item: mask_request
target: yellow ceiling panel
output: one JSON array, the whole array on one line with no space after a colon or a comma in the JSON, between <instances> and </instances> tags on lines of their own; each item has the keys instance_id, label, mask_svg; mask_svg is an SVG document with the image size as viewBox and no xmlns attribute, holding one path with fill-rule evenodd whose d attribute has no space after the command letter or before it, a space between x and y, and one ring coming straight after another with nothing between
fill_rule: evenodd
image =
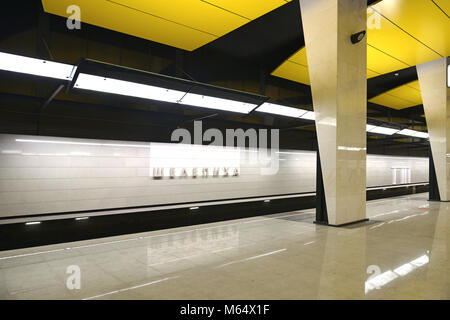
<instances>
[{"instance_id":1,"label":"yellow ceiling panel","mask_svg":"<svg viewBox=\"0 0 450 320\"><path fill-rule=\"evenodd\" d=\"M79 0L77 5L81 8L81 20L83 22L146 39L188 50L193 50L207 43L216 39L217 37L211 34L200 31L131 9L103 0L94 1L90 0ZM73 4L73 0L44 0L42 1L45 12L66 17L70 16L66 12L67 8Z\"/></svg>"},{"instance_id":2,"label":"yellow ceiling panel","mask_svg":"<svg viewBox=\"0 0 450 320\"><path fill-rule=\"evenodd\" d=\"M416 0L384 0L371 7L380 14L390 20L422 43L437 52L441 56L445 56L450 55L450 19L432 1ZM433 58L423 51L416 59L409 57L406 59L413 65L430 61L428 57ZM447 6L449 6L450 1L446 0ZM369 39L375 36L369 34Z\"/></svg>"},{"instance_id":3,"label":"yellow ceiling panel","mask_svg":"<svg viewBox=\"0 0 450 320\"><path fill-rule=\"evenodd\" d=\"M388 91L369 100L370 102L396 109L402 109L422 104L422 99L421 95L420 90L417 89L418 83L417 80L412 82L398 87Z\"/></svg>"},{"instance_id":4,"label":"yellow ceiling panel","mask_svg":"<svg viewBox=\"0 0 450 320\"><path fill-rule=\"evenodd\" d=\"M410 83L407 84L408 86L413 88L419 91L419 93L421 89L420 88L419 81L417 80L415 81L414 81Z\"/></svg>"},{"instance_id":5,"label":"yellow ceiling panel","mask_svg":"<svg viewBox=\"0 0 450 320\"><path fill-rule=\"evenodd\" d=\"M379 28L367 28L367 40L369 45L411 66L441 58L441 56L423 44L419 42L375 11L372 15L378 15ZM393 0L387 0L388 2Z\"/></svg>"},{"instance_id":6,"label":"yellow ceiling panel","mask_svg":"<svg viewBox=\"0 0 450 320\"><path fill-rule=\"evenodd\" d=\"M309 77L307 65L306 47L303 47L293 55L275 70L272 75L284 78L285 74L287 79L307 84L309 84ZM367 48L368 65L367 74L367 78L372 78L391 71L402 69L409 66L369 46ZM290 70L293 66L293 64L301 65L305 68L294 67L294 69ZM302 72L298 76L294 75L294 72ZM305 81L298 81L292 79L302 79Z\"/></svg>"},{"instance_id":7,"label":"yellow ceiling panel","mask_svg":"<svg viewBox=\"0 0 450 320\"><path fill-rule=\"evenodd\" d=\"M450 15L450 1L446 0L433 0L435 4L441 8L447 15Z\"/></svg>"},{"instance_id":8,"label":"yellow ceiling panel","mask_svg":"<svg viewBox=\"0 0 450 320\"><path fill-rule=\"evenodd\" d=\"M235 13L252 20L257 18L291 1L281 0L204 0L204 1L212 4L229 11Z\"/></svg>"},{"instance_id":9,"label":"yellow ceiling panel","mask_svg":"<svg viewBox=\"0 0 450 320\"><path fill-rule=\"evenodd\" d=\"M252 20L288 2L284 0L249 0L245 1L231 0L126 0L76 0L42 0L43 7L46 12L64 17L68 17L72 14L67 12L68 7L75 4L80 8L82 22L153 41L191 51L196 49L238 28Z\"/></svg>"},{"instance_id":10,"label":"yellow ceiling panel","mask_svg":"<svg viewBox=\"0 0 450 320\"><path fill-rule=\"evenodd\" d=\"M390 56L375 48L368 44L367 49L367 68L374 72L378 73L377 75L388 73L394 71L404 69L410 66ZM369 71L368 74L369 76Z\"/></svg>"},{"instance_id":11,"label":"yellow ceiling panel","mask_svg":"<svg viewBox=\"0 0 450 320\"><path fill-rule=\"evenodd\" d=\"M245 18L232 13L202 1L198 0L133 0L114 0L112 2L122 6L123 10L132 10L138 10L138 12L143 12L186 26L208 33L212 34L218 37L235 29L250 21Z\"/></svg>"},{"instance_id":12,"label":"yellow ceiling panel","mask_svg":"<svg viewBox=\"0 0 450 320\"><path fill-rule=\"evenodd\" d=\"M377 72L373 71L369 69L367 69L367 77L368 79L374 77L381 75Z\"/></svg>"},{"instance_id":13,"label":"yellow ceiling panel","mask_svg":"<svg viewBox=\"0 0 450 320\"><path fill-rule=\"evenodd\" d=\"M293 81L305 84L310 85L310 81L309 76L308 67L288 60L285 62L272 72L272 75Z\"/></svg>"},{"instance_id":14,"label":"yellow ceiling panel","mask_svg":"<svg viewBox=\"0 0 450 320\"><path fill-rule=\"evenodd\" d=\"M307 64L306 47L303 47L299 50L288 59L289 61L294 62L301 65L305 66L309 65Z\"/></svg>"},{"instance_id":15,"label":"yellow ceiling panel","mask_svg":"<svg viewBox=\"0 0 450 320\"><path fill-rule=\"evenodd\" d=\"M368 20L367 37L368 42L367 51L367 77L369 78L410 67L446 56L450 55L449 49L450 45L450 19L440 10L436 4L441 4L444 11L450 7L450 0L433 1L425 0L384 0L367 9ZM273 75L282 76L286 73L290 79L304 79L305 75L294 76L292 71L287 70L288 61L307 66L306 51L304 47L285 62L286 66L281 65ZM281 74L279 70L285 70Z\"/></svg>"}]
</instances>

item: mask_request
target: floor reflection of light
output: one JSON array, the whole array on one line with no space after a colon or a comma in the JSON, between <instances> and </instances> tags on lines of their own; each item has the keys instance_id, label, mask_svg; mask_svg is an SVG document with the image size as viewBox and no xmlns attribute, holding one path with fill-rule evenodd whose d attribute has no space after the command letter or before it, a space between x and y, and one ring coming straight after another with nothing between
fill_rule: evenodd
<instances>
[{"instance_id":1,"label":"floor reflection of light","mask_svg":"<svg viewBox=\"0 0 450 320\"><path fill-rule=\"evenodd\" d=\"M179 277L177 276L175 277L171 277L165 278L150 282L139 285L134 286L126 288L120 289L90 297L82 299L85 300L89 300L99 298L113 294L131 290L140 288L155 284L172 279L177 278Z\"/></svg>"},{"instance_id":2,"label":"floor reflection of light","mask_svg":"<svg viewBox=\"0 0 450 320\"><path fill-rule=\"evenodd\" d=\"M366 294L371 291L375 289L379 289L383 286L400 277L405 276L416 269L425 265L429 263L429 259L428 255L423 255L418 258L411 261L400 266L393 270L389 270L381 274L370 279L365 282L365 292Z\"/></svg>"},{"instance_id":3,"label":"floor reflection of light","mask_svg":"<svg viewBox=\"0 0 450 320\"><path fill-rule=\"evenodd\" d=\"M239 260L233 261L217 266L216 268L220 268L224 267L238 263L260 258L275 254L286 251L288 249L284 248L279 250L273 251L255 256Z\"/></svg>"}]
</instances>

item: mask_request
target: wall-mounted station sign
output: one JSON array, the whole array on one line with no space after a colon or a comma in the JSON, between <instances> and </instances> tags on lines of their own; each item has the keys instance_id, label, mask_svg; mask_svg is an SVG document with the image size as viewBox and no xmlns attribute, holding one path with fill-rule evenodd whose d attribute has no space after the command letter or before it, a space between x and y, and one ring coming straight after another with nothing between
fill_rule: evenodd
<instances>
[{"instance_id":1,"label":"wall-mounted station sign","mask_svg":"<svg viewBox=\"0 0 450 320\"><path fill-rule=\"evenodd\" d=\"M178 144L152 144L150 150L150 170L149 174L151 178L156 179L197 178L203 178L236 177L240 175L240 150L235 148L225 147L194 145Z\"/></svg>"},{"instance_id":2,"label":"wall-mounted station sign","mask_svg":"<svg viewBox=\"0 0 450 320\"><path fill-rule=\"evenodd\" d=\"M213 168L203 167L201 168L152 168L152 173L151 175L153 179L159 179L168 178L172 179L177 178L193 178L224 177L234 177L239 176L240 172L238 167L215 167Z\"/></svg>"}]
</instances>

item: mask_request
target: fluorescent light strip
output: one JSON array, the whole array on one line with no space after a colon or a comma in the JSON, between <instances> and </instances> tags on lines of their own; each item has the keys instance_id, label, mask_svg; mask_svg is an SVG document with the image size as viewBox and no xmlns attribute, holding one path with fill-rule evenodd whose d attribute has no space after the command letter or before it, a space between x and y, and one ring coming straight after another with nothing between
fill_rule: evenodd
<instances>
[{"instance_id":1,"label":"fluorescent light strip","mask_svg":"<svg viewBox=\"0 0 450 320\"><path fill-rule=\"evenodd\" d=\"M310 120L315 120L315 113L311 111L309 111L307 112L300 117L300 118Z\"/></svg>"},{"instance_id":2,"label":"fluorescent light strip","mask_svg":"<svg viewBox=\"0 0 450 320\"><path fill-rule=\"evenodd\" d=\"M408 136L416 137L421 138L429 138L429 134L425 132L422 132L408 129L404 129L396 133L398 134Z\"/></svg>"},{"instance_id":3,"label":"fluorescent light strip","mask_svg":"<svg viewBox=\"0 0 450 320\"><path fill-rule=\"evenodd\" d=\"M33 58L17 55L0 52L0 70L4 70L7 71L46 77L64 80L72 80L73 75L77 67L72 65L49 61Z\"/></svg>"},{"instance_id":4,"label":"fluorescent light strip","mask_svg":"<svg viewBox=\"0 0 450 320\"><path fill-rule=\"evenodd\" d=\"M16 142L33 143L41 143L56 144L73 145L94 146L118 147L123 147L144 148L149 148L152 147L148 144L137 145L135 144L126 144L104 143L95 143L81 142L65 141L49 140L27 139L15 139Z\"/></svg>"},{"instance_id":5,"label":"fluorescent light strip","mask_svg":"<svg viewBox=\"0 0 450 320\"><path fill-rule=\"evenodd\" d=\"M387 135L392 135L398 132L400 130L396 129L390 128L378 126L375 126L375 127L369 130L368 132L373 133L375 133Z\"/></svg>"},{"instance_id":6,"label":"fluorescent light strip","mask_svg":"<svg viewBox=\"0 0 450 320\"><path fill-rule=\"evenodd\" d=\"M269 103L265 103L263 104L255 110L261 112L269 113L279 115L298 118L308 112L305 110L289 107L284 106L276 104Z\"/></svg>"},{"instance_id":7,"label":"fluorescent light strip","mask_svg":"<svg viewBox=\"0 0 450 320\"><path fill-rule=\"evenodd\" d=\"M74 88L116 94L154 100L193 106L205 108L221 110L247 114L254 109L257 105L243 102L196 94L148 85L138 83L103 77L81 73L78 77Z\"/></svg>"},{"instance_id":8,"label":"fluorescent light strip","mask_svg":"<svg viewBox=\"0 0 450 320\"><path fill-rule=\"evenodd\" d=\"M178 103L180 104L194 106L204 108L214 109L227 111L247 114L251 112L258 105L243 102L220 98L208 96L198 95L200 94L187 93Z\"/></svg>"},{"instance_id":9,"label":"fluorescent light strip","mask_svg":"<svg viewBox=\"0 0 450 320\"><path fill-rule=\"evenodd\" d=\"M80 73L74 87L80 89L103 92L108 93L141 98L162 101L166 102L177 103L185 94L185 92L157 87L133 82L126 81Z\"/></svg>"}]
</instances>

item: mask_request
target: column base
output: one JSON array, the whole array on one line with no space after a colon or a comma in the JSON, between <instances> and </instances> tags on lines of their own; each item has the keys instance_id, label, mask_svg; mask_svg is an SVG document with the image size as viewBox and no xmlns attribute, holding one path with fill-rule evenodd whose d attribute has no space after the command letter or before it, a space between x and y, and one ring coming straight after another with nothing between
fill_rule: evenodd
<instances>
[{"instance_id":1,"label":"column base","mask_svg":"<svg viewBox=\"0 0 450 320\"><path fill-rule=\"evenodd\" d=\"M369 219L367 217L366 219L358 220L359 221L350 222L342 224L336 225L327 223L327 222L314 221L314 224L322 225L326 226L337 227L342 227L346 226L363 222L369 221Z\"/></svg>"}]
</instances>

